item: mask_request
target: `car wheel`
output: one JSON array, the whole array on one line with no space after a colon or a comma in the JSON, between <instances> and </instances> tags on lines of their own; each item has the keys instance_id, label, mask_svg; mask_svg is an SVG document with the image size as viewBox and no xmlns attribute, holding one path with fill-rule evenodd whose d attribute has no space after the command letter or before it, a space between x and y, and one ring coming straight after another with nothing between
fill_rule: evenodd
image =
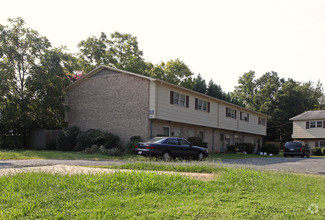
<instances>
[{"instance_id":1,"label":"car wheel","mask_svg":"<svg viewBox=\"0 0 325 220\"><path fill-rule=\"evenodd\" d=\"M164 152L162 156L165 161L167 161L171 159L171 156L169 152Z\"/></svg>"},{"instance_id":2,"label":"car wheel","mask_svg":"<svg viewBox=\"0 0 325 220\"><path fill-rule=\"evenodd\" d=\"M291 155L291 157L294 157L294 155Z\"/></svg>"},{"instance_id":3,"label":"car wheel","mask_svg":"<svg viewBox=\"0 0 325 220\"><path fill-rule=\"evenodd\" d=\"M204 154L201 152L199 152L198 154L198 158L197 156L198 160L203 160L204 158Z\"/></svg>"},{"instance_id":4,"label":"car wheel","mask_svg":"<svg viewBox=\"0 0 325 220\"><path fill-rule=\"evenodd\" d=\"M287 157L287 155L284 155L284 157Z\"/></svg>"},{"instance_id":5,"label":"car wheel","mask_svg":"<svg viewBox=\"0 0 325 220\"><path fill-rule=\"evenodd\" d=\"M304 155L301 155L301 158L304 158Z\"/></svg>"}]
</instances>

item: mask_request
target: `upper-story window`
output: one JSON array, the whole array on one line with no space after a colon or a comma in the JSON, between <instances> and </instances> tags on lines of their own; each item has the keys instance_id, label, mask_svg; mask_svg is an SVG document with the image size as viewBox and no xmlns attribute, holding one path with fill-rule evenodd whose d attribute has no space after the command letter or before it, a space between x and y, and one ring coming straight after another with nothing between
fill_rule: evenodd
<instances>
[{"instance_id":1,"label":"upper-story window","mask_svg":"<svg viewBox=\"0 0 325 220\"><path fill-rule=\"evenodd\" d=\"M240 120L249 122L249 114L245 112L240 112Z\"/></svg>"},{"instance_id":2,"label":"upper-story window","mask_svg":"<svg viewBox=\"0 0 325 220\"><path fill-rule=\"evenodd\" d=\"M172 104L182 106L188 108L189 108L189 96L188 96L184 94L179 93L172 91L170 91L170 104Z\"/></svg>"},{"instance_id":3,"label":"upper-story window","mask_svg":"<svg viewBox=\"0 0 325 220\"><path fill-rule=\"evenodd\" d=\"M264 118L258 117L258 124L261 125L265 126L266 124L266 119Z\"/></svg>"},{"instance_id":4,"label":"upper-story window","mask_svg":"<svg viewBox=\"0 0 325 220\"><path fill-rule=\"evenodd\" d=\"M325 128L325 121L307 121L306 124L306 129L313 128Z\"/></svg>"},{"instance_id":5,"label":"upper-story window","mask_svg":"<svg viewBox=\"0 0 325 220\"><path fill-rule=\"evenodd\" d=\"M206 112L210 112L210 102L205 101L201 99L196 98L195 101L195 109L198 110L204 111Z\"/></svg>"},{"instance_id":6,"label":"upper-story window","mask_svg":"<svg viewBox=\"0 0 325 220\"><path fill-rule=\"evenodd\" d=\"M236 110L231 108L228 108L227 106L226 111L226 117L228 117L236 119Z\"/></svg>"}]
</instances>

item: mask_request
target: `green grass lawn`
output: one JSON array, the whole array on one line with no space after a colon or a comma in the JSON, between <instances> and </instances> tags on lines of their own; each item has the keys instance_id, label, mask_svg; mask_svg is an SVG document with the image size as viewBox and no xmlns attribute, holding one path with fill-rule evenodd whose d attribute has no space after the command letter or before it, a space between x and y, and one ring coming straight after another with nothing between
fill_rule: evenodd
<instances>
[{"instance_id":1,"label":"green grass lawn","mask_svg":"<svg viewBox=\"0 0 325 220\"><path fill-rule=\"evenodd\" d=\"M4 160L15 159L19 160L30 159L75 159L98 160L128 160L147 161L151 161L158 160L155 158L146 158L137 155L127 154L120 156L109 156L101 154L89 154L81 152L67 152L61 151L39 150L0 150L0 160ZM211 160L234 159L258 158L270 157L268 156L262 156L255 154L209 154L209 156L206 160ZM273 155L273 157L279 157L284 156L280 153L279 155Z\"/></svg>"},{"instance_id":2,"label":"green grass lawn","mask_svg":"<svg viewBox=\"0 0 325 220\"><path fill-rule=\"evenodd\" d=\"M64 176L39 173L24 173L13 176L0 177L0 219L307 219L325 219L325 178L318 176L293 174L242 169L216 168L204 166L180 166L158 165L153 169L160 170L192 171L199 170L216 173L216 180L206 182L175 175L160 175L153 173L138 172L134 173L124 173ZM138 165L132 165L134 169L141 169L149 164L136 163Z\"/></svg>"},{"instance_id":3,"label":"green grass lawn","mask_svg":"<svg viewBox=\"0 0 325 220\"><path fill-rule=\"evenodd\" d=\"M137 156L138 155L133 155L113 156L109 156L101 154L89 154L81 152L72 152L60 151L40 150L0 150L0 160L6 160L15 159L19 160L30 159L70 159L75 160L79 159L79 160L83 159L90 160L104 160L121 159L125 159L136 158Z\"/></svg>"}]
</instances>

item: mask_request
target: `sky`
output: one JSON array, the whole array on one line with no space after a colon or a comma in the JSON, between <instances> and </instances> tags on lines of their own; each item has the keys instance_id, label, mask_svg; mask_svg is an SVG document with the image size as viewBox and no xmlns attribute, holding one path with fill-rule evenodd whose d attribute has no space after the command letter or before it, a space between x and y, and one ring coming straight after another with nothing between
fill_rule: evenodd
<instances>
[{"instance_id":1,"label":"sky","mask_svg":"<svg viewBox=\"0 0 325 220\"><path fill-rule=\"evenodd\" d=\"M117 31L121 33L127 33L137 37L139 47L144 53L144 60L155 63L180 58L196 75L200 73L207 83L211 80L220 85L225 92L230 92L234 90L240 76L251 70L255 72L257 78L267 72L274 71L282 78L291 78L300 82L320 82L325 86L325 0L174 0L86 0L58 0L54 1L38 0L0 0L0 24L7 25L7 19L19 16L25 20L27 26L39 32L42 36L46 36L54 46L66 46L73 54L78 51L77 44L91 36L99 36L102 31L108 35Z\"/></svg>"}]
</instances>

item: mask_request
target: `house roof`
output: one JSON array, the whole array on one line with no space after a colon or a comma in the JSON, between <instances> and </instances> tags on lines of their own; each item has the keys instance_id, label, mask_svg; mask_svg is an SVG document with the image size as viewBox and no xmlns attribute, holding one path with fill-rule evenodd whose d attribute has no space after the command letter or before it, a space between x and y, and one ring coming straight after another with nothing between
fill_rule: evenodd
<instances>
[{"instance_id":1,"label":"house roof","mask_svg":"<svg viewBox=\"0 0 325 220\"><path fill-rule=\"evenodd\" d=\"M325 119L325 110L318 110L316 111L308 111L294 117L290 118L290 120L294 120L298 121L303 120L310 120Z\"/></svg>"},{"instance_id":2,"label":"house roof","mask_svg":"<svg viewBox=\"0 0 325 220\"><path fill-rule=\"evenodd\" d=\"M240 106L233 104L217 98L200 93L193 90L182 87L165 81L146 76L134 73L128 71L122 70L116 68L103 65L101 65L88 73L84 75L76 81L71 84L65 88L64 87L64 91L67 91L73 88L81 83L90 77L98 73L104 69L107 69L112 71L126 74L146 79L151 81L155 81L160 83L161 84L165 84L178 89L184 90L188 92L193 93L199 96L202 96L207 99L211 99L227 105L232 106L236 108L247 112L251 112L260 115L264 117L269 118L269 116Z\"/></svg>"}]
</instances>

